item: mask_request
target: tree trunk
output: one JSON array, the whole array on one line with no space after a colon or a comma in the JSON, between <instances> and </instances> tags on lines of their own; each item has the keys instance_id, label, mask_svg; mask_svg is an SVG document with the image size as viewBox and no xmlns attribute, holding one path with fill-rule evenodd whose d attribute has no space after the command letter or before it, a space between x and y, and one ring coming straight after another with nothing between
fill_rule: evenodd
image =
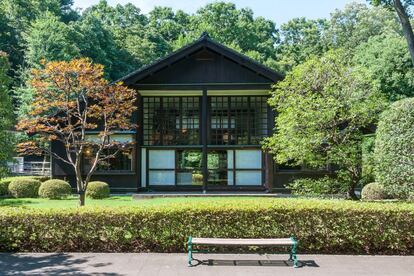
<instances>
[{"instance_id":1,"label":"tree trunk","mask_svg":"<svg viewBox=\"0 0 414 276\"><path fill-rule=\"evenodd\" d=\"M414 36L413 31L408 14L407 13L400 0L393 0L394 6L400 20L405 38L406 38L413 65L414 67Z\"/></svg>"},{"instance_id":2,"label":"tree trunk","mask_svg":"<svg viewBox=\"0 0 414 276\"><path fill-rule=\"evenodd\" d=\"M348 198L353 200L357 200L358 198L355 193L355 189L356 185L355 183L352 183L348 189L347 194L347 196Z\"/></svg>"},{"instance_id":3,"label":"tree trunk","mask_svg":"<svg viewBox=\"0 0 414 276\"><path fill-rule=\"evenodd\" d=\"M79 206L81 207L85 205L85 193L84 191L80 191L79 194Z\"/></svg>"}]
</instances>

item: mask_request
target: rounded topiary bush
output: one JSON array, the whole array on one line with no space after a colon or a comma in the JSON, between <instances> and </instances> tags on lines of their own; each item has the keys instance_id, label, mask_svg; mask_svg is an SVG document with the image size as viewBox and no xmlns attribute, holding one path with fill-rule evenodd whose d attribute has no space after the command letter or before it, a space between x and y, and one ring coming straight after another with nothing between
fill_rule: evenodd
<instances>
[{"instance_id":1,"label":"rounded topiary bush","mask_svg":"<svg viewBox=\"0 0 414 276\"><path fill-rule=\"evenodd\" d=\"M88 184L86 192L86 196L93 199L99 199L108 198L110 195L110 191L109 186L107 183L99 181L93 181Z\"/></svg>"},{"instance_id":2,"label":"rounded topiary bush","mask_svg":"<svg viewBox=\"0 0 414 276\"><path fill-rule=\"evenodd\" d=\"M43 198L54 199L60 199L67 196L71 194L71 187L69 183L63 180L57 179L52 179L44 182L40 185L39 192L39 196Z\"/></svg>"},{"instance_id":3,"label":"rounded topiary bush","mask_svg":"<svg viewBox=\"0 0 414 276\"><path fill-rule=\"evenodd\" d=\"M364 200L378 200L385 199L386 197L386 193L383 186L377 183L373 182L374 183L370 183L364 186L361 192L361 198Z\"/></svg>"},{"instance_id":4,"label":"rounded topiary bush","mask_svg":"<svg viewBox=\"0 0 414 276\"><path fill-rule=\"evenodd\" d=\"M378 125L374 152L375 160L375 169L376 181L383 186L387 193L396 198L407 198L410 193L414 191L414 148L413 144L414 138L414 98L407 98L393 103L390 108L382 113Z\"/></svg>"},{"instance_id":5,"label":"rounded topiary bush","mask_svg":"<svg viewBox=\"0 0 414 276\"><path fill-rule=\"evenodd\" d=\"M4 180L0 180L0 196L4 196L9 194L8 189L9 185L11 181L7 179L2 179Z\"/></svg>"},{"instance_id":6,"label":"rounded topiary bush","mask_svg":"<svg viewBox=\"0 0 414 276\"><path fill-rule=\"evenodd\" d=\"M16 179L12 181L10 183L8 188L9 192L13 197L18 198L34 198L38 196L38 193L41 182L38 180L27 178L24 178L20 179Z\"/></svg>"}]
</instances>

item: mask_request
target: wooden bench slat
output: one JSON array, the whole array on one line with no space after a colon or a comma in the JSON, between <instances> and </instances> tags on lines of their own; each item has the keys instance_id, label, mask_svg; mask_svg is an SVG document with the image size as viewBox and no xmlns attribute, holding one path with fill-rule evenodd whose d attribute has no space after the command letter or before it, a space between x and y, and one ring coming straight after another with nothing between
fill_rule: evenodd
<instances>
[{"instance_id":1,"label":"wooden bench slat","mask_svg":"<svg viewBox=\"0 0 414 276\"><path fill-rule=\"evenodd\" d=\"M237 239L215 238L192 238L192 244L215 245L241 245L239 246L248 245L254 246L277 245L292 245L295 243L290 238L274 239Z\"/></svg>"}]
</instances>

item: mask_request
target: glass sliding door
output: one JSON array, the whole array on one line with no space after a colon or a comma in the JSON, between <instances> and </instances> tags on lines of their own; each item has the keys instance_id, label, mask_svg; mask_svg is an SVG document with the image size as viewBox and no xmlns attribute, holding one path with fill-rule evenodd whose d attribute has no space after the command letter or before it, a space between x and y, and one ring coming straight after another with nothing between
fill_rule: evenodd
<instances>
[{"instance_id":1,"label":"glass sliding door","mask_svg":"<svg viewBox=\"0 0 414 276\"><path fill-rule=\"evenodd\" d=\"M175 185L175 150L148 150L148 185L159 185L166 186Z\"/></svg>"},{"instance_id":2,"label":"glass sliding door","mask_svg":"<svg viewBox=\"0 0 414 276\"><path fill-rule=\"evenodd\" d=\"M176 177L177 185L197 185L199 186L203 184L202 165L201 167L202 157L202 152L199 150L176 150Z\"/></svg>"},{"instance_id":3,"label":"glass sliding door","mask_svg":"<svg viewBox=\"0 0 414 276\"><path fill-rule=\"evenodd\" d=\"M235 184L243 186L258 186L263 184L262 177L262 150L235 150L235 173L236 171L235 180Z\"/></svg>"},{"instance_id":4,"label":"glass sliding door","mask_svg":"<svg viewBox=\"0 0 414 276\"><path fill-rule=\"evenodd\" d=\"M214 186L220 186L233 185L233 150L212 150L208 152L207 160L208 160L207 164L208 172L208 184Z\"/></svg>"}]
</instances>

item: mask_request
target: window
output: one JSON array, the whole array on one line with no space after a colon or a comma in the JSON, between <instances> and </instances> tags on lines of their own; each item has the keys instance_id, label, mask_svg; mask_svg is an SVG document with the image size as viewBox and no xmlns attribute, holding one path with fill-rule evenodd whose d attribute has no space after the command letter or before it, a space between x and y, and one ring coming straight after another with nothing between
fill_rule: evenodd
<instances>
[{"instance_id":1,"label":"window","mask_svg":"<svg viewBox=\"0 0 414 276\"><path fill-rule=\"evenodd\" d=\"M176 150L176 173L177 185L203 185L202 164L202 154L200 150Z\"/></svg>"},{"instance_id":2,"label":"window","mask_svg":"<svg viewBox=\"0 0 414 276\"><path fill-rule=\"evenodd\" d=\"M121 150L116 148L108 149L103 150L102 156L110 157L98 163L96 171L99 172L133 172L133 166L134 148L132 145L128 147ZM94 161L95 155L96 150L92 148L87 148L84 153L83 163L83 167L84 171L89 171ZM128 143L132 143L134 140L132 134L114 134L109 137L109 141L114 141L125 144ZM99 139L98 135L94 134L88 134L86 139L91 141Z\"/></svg>"},{"instance_id":3,"label":"window","mask_svg":"<svg viewBox=\"0 0 414 276\"><path fill-rule=\"evenodd\" d=\"M208 152L208 159L207 163L208 173L208 185L233 185L233 174L232 170L233 166L233 154L231 150L214 150Z\"/></svg>"},{"instance_id":4,"label":"window","mask_svg":"<svg viewBox=\"0 0 414 276\"><path fill-rule=\"evenodd\" d=\"M208 179L208 184L213 185L225 185L258 186L262 185L262 154L261 150L257 150L213 150L208 152L208 170L209 174Z\"/></svg>"},{"instance_id":5,"label":"window","mask_svg":"<svg viewBox=\"0 0 414 276\"><path fill-rule=\"evenodd\" d=\"M235 150L235 169L236 173L235 177L236 181L235 180L236 185L250 185L255 186L262 185L262 152L259 150Z\"/></svg>"},{"instance_id":6,"label":"window","mask_svg":"<svg viewBox=\"0 0 414 276\"><path fill-rule=\"evenodd\" d=\"M148 185L175 185L175 150L148 150Z\"/></svg>"},{"instance_id":7,"label":"window","mask_svg":"<svg viewBox=\"0 0 414 276\"><path fill-rule=\"evenodd\" d=\"M201 150L148 150L148 185L202 185L203 183L202 168L201 170L202 155Z\"/></svg>"},{"instance_id":8,"label":"window","mask_svg":"<svg viewBox=\"0 0 414 276\"><path fill-rule=\"evenodd\" d=\"M268 134L267 129L267 97L261 96L243 96L229 97L226 96L222 97L211 97L211 107L210 136L211 144L216 145L235 145L258 144Z\"/></svg>"},{"instance_id":9,"label":"window","mask_svg":"<svg viewBox=\"0 0 414 276\"><path fill-rule=\"evenodd\" d=\"M144 145L194 145L200 143L199 134L200 106L199 97L144 97L143 119L144 129Z\"/></svg>"}]
</instances>

